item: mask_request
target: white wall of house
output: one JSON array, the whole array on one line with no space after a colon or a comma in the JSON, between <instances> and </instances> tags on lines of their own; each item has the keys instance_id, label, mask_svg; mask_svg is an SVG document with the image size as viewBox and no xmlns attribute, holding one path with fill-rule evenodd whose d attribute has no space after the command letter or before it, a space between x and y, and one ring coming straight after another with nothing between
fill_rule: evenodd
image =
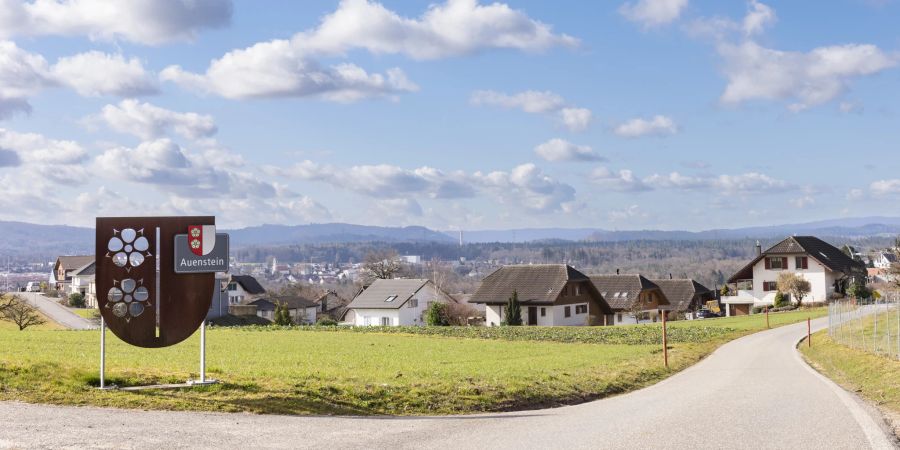
<instances>
[{"instance_id":1,"label":"white wall of house","mask_svg":"<svg viewBox=\"0 0 900 450\"><path fill-rule=\"evenodd\" d=\"M535 306L537 313L537 326L583 326L588 324L589 311L589 307L587 303L579 303L581 304L563 305L553 305ZM486 305L486 326L499 326L503 320L505 312L505 305ZM521 312L523 324L528 324L528 305L521 305ZM583 305L584 312L580 313L576 312L576 305ZM565 307L570 307L570 316L566 318L565 313ZM544 315L540 314L542 309L544 310Z\"/></svg>"},{"instance_id":2,"label":"white wall of house","mask_svg":"<svg viewBox=\"0 0 900 450\"><path fill-rule=\"evenodd\" d=\"M384 325L393 326L400 326L400 313L399 309L354 309L355 313L355 321L352 323L357 326L380 326Z\"/></svg>"},{"instance_id":3,"label":"white wall of house","mask_svg":"<svg viewBox=\"0 0 900 450\"><path fill-rule=\"evenodd\" d=\"M822 302L827 300L834 291L833 282L842 274L836 274L812 258L808 257L808 269L798 269L796 263L796 257L805 255L801 254L793 255L777 255L787 257L788 267L784 270L765 268L765 259L760 260L753 268L753 284L752 295L755 299L754 306L769 305L773 304L776 291L764 291L764 282L777 282L778 275L784 272L794 273L810 282L811 292L802 301L807 302Z\"/></svg>"},{"instance_id":4,"label":"white wall of house","mask_svg":"<svg viewBox=\"0 0 900 450\"><path fill-rule=\"evenodd\" d=\"M240 283L232 282L227 285L228 300L229 299L228 303L231 305L235 305L243 303L245 301L250 300L251 295L246 291Z\"/></svg>"},{"instance_id":5,"label":"white wall of house","mask_svg":"<svg viewBox=\"0 0 900 450\"><path fill-rule=\"evenodd\" d=\"M583 326L588 325L588 312L589 308L587 303L581 303L581 304L561 305L553 305L553 324L557 326ZM569 317L566 317L565 312L566 308L568 308L570 313ZM575 306L581 305L582 313L577 312L579 308Z\"/></svg>"}]
</instances>

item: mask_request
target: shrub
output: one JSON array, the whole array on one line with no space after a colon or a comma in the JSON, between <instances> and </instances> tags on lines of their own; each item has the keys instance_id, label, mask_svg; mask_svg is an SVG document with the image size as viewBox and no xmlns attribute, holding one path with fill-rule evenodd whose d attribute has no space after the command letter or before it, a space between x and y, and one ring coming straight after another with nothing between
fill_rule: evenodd
<instances>
[{"instance_id":1,"label":"shrub","mask_svg":"<svg viewBox=\"0 0 900 450\"><path fill-rule=\"evenodd\" d=\"M69 295L68 300L68 304L70 307L83 308L85 307L85 301L84 296L80 293L74 293Z\"/></svg>"},{"instance_id":2,"label":"shrub","mask_svg":"<svg viewBox=\"0 0 900 450\"><path fill-rule=\"evenodd\" d=\"M285 304L281 303L277 303L274 313L274 324L281 326L288 326L293 325L293 323L289 310Z\"/></svg>"},{"instance_id":3,"label":"shrub","mask_svg":"<svg viewBox=\"0 0 900 450\"><path fill-rule=\"evenodd\" d=\"M788 302L785 298L783 293L780 290L776 292L773 305L774 308L780 308L786 306L787 306Z\"/></svg>"},{"instance_id":4,"label":"shrub","mask_svg":"<svg viewBox=\"0 0 900 450\"><path fill-rule=\"evenodd\" d=\"M866 299L872 297L872 293L862 282L858 282L851 285L848 289L847 293L851 296L858 299Z\"/></svg>"},{"instance_id":5,"label":"shrub","mask_svg":"<svg viewBox=\"0 0 900 450\"><path fill-rule=\"evenodd\" d=\"M506 313L500 325L514 326L518 326L522 325L521 310L520 304L518 300L518 295L516 290L514 290L506 306Z\"/></svg>"},{"instance_id":6,"label":"shrub","mask_svg":"<svg viewBox=\"0 0 900 450\"><path fill-rule=\"evenodd\" d=\"M450 325L450 321L448 308L446 304L439 302L434 302L424 311L424 317L426 325L433 326L446 326Z\"/></svg>"},{"instance_id":7,"label":"shrub","mask_svg":"<svg viewBox=\"0 0 900 450\"><path fill-rule=\"evenodd\" d=\"M316 325L321 326L334 326L339 325L337 321L329 317L320 317L316 323Z\"/></svg>"},{"instance_id":8,"label":"shrub","mask_svg":"<svg viewBox=\"0 0 900 450\"><path fill-rule=\"evenodd\" d=\"M720 295L723 296L729 296L730 293L730 289L728 285L726 284L724 285L723 285L720 291Z\"/></svg>"}]
</instances>

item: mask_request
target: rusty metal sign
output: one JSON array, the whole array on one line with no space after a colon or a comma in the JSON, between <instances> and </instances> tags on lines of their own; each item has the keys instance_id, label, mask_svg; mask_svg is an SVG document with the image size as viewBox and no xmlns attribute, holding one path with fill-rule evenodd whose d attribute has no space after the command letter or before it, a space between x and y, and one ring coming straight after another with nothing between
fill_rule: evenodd
<instances>
[{"instance_id":1,"label":"rusty metal sign","mask_svg":"<svg viewBox=\"0 0 900 450\"><path fill-rule=\"evenodd\" d=\"M187 234L192 228L201 227L214 230L215 218L210 216L192 217L130 217L96 218L96 292L99 308L106 324L117 337L130 344L141 347L153 348L170 346L179 343L194 333L204 320L209 309L215 287L215 272L178 274L175 270L175 236ZM227 254L225 267L227 271Z\"/></svg>"}]
</instances>

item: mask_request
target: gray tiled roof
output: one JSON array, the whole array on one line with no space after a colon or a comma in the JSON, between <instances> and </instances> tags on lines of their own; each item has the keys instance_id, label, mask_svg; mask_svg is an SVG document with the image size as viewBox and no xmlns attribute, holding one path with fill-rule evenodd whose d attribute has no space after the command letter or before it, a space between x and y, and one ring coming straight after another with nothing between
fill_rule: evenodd
<instances>
[{"instance_id":1,"label":"gray tiled roof","mask_svg":"<svg viewBox=\"0 0 900 450\"><path fill-rule=\"evenodd\" d=\"M91 262L73 271L73 276L84 276L95 275L96 271L96 266L95 261L92 260Z\"/></svg>"},{"instance_id":2,"label":"gray tiled roof","mask_svg":"<svg viewBox=\"0 0 900 450\"><path fill-rule=\"evenodd\" d=\"M662 309L673 311L685 311L691 306L691 302L697 294L708 294L714 292L701 284L691 279L661 279L657 280L650 280L660 288L665 296L669 301L670 305L662 307Z\"/></svg>"},{"instance_id":3,"label":"gray tiled roof","mask_svg":"<svg viewBox=\"0 0 900 450\"><path fill-rule=\"evenodd\" d=\"M865 264L850 257L834 246L814 236L790 236L769 248L732 276L727 282L733 283L742 280L752 279L754 265L768 255L805 254L819 262L831 271L843 273L849 275L855 273L864 273L866 269Z\"/></svg>"},{"instance_id":4,"label":"gray tiled roof","mask_svg":"<svg viewBox=\"0 0 900 450\"><path fill-rule=\"evenodd\" d=\"M639 274L623 274L619 275L590 275L590 279L606 301L614 309L629 309L638 298L639 294L643 291L659 289L657 285Z\"/></svg>"},{"instance_id":5,"label":"gray tiled roof","mask_svg":"<svg viewBox=\"0 0 900 450\"><path fill-rule=\"evenodd\" d=\"M357 309L361 308L374 309L398 309L410 298L424 286L430 280L424 279L376 279L371 285L356 296L347 307L349 309ZM385 301L391 297L395 297L391 302Z\"/></svg>"},{"instance_id":6,"label":"gray tiled roof","mask_svg":"<svg viewBox=\"0 0 900 450\"><path fill-rule=\"evenodd\" d=\"M541 265L515 265L503 266L484 278L475 292L467 302L471 303L504 304L515 290L521 304L549 304L554 302L567 282L571 280L588 280L587 276L568 265L560 264L545 264Z\"/></svg>"}]
</instances>

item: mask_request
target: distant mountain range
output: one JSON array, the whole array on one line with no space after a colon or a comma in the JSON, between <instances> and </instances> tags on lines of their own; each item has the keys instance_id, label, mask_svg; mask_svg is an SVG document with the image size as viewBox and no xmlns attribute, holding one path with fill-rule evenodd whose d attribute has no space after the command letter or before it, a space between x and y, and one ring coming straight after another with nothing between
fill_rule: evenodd
<instances>
[{"instance_id":1,"label":"distant mountain range","mask_svg":"<svg viewBox=\"0 0 900 450\"><path fill-rule=\"evenodd\" d=\"M560 241L695 240L756 238L763 239L775 238L795 234L804 234L834 237L895 236L900 234L900 217L866 217L828 220L807 223L699 231L669 231L651 230L617 231L588 228L542 228L464 231L463 238L465 243L551 241ZM289 226L285 225L262 225L229 231L233 246L275 246L295 244L311 244L369 242L403 243L422 242L455 243L459 238L459 231L441 232L418 226L400 227L384 227L334 223ZM51 258L55 255L93 252L94 229L90 228L0 221L0 256L8 255Z\"/></svg>"}]
</instances>

